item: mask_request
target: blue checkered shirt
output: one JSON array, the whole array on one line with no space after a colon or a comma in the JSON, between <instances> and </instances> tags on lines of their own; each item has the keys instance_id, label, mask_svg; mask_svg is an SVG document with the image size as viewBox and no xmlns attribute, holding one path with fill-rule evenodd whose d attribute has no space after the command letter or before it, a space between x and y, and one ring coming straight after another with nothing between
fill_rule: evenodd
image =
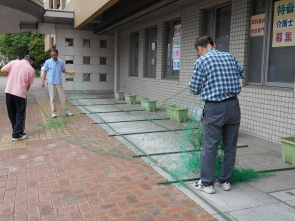
<instances>
[{"instance_id":1,"label":"blue checkered shirt","mask_svg":"<svg viewBox=\"0 0 295 221\"><path fill-rule=\"evenodd\" d=\"M238 94L241 92L241 86L238 80L244 78L244 72L242 68L238 65L235 57L231 54L226 52L222 52L212 48L207 51L205 55L201 56L194 64L194 69L189 86L190 91L195 95L201 94L201 100L220 101L229 98Z\"/></svg>"}]
</instances>

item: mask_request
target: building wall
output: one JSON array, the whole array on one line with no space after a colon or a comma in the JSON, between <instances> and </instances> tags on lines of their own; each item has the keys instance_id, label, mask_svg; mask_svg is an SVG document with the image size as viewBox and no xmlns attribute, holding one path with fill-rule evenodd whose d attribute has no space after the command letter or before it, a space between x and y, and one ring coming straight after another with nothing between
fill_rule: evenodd
<instances>
[{"instance_id":1,"label":"building wall","mask_svg":"<svg viewBox=\"0 0 295 221\"><path fill-rule=\"evenodd\" d=\"M44 41L45 41L44 47L45 46L44 50L46 51L44 52L49 52L52 48L52 44L51 35L49 34L47 35L46 36Z\"/></svg>"},{"instance_id":2,"label":"building wall","mask_svg":"<svg viewBox=\"0 0 295 221\"><path fill-rule=\"evenodd\" d=\"M195 39L201 35L202 14L201 10L228 2L225 0L211 0L190 7L172 14L123 32L119 34L119 54L118 71L119 75L118 84L118 89L128 93L138 94L138 98L148 97L160 100L166 98L187 87L192 73L193 65L198 56L194 46ZM240 131L269 140L275 142L279 142L281 137L295 135L295 108L294 91L271 88L254 88L251 86L246 86L246 78L240 81L243 87L242 92L239 97L241 105L242 119ZM247 75L247 61L249 30L250 8L250 0L232 0L232 7L231 29L230 40L230 52L234 54ZM181 40L181 54L180 73L179 80L163 79L163 63L164 23L177 18L181 18L182 31ZM158 30L157 39L157 74L156 78L152 78L144 77L145 67L145 28L157 25ZM130 33L139 31L139 72L138 77L130 76Z\"/></svg>"},{"instance_id":3,"label":"building wall","mask_svg":"<svg viewBox=\"0 0 295 221\"><path fill-rule=\"evenodd\" d=\"M98 35L93 35L93 32L89 31L60 29L56 29L56 47L59 52L59 58L63 60L66 63L68 57L73 57L73 64L65 64L66 70L76 71L76 75L74 77L74 81L66 81L66 78L72 78L71 76L67 76L63 74L63 85L65 90L85 90L108 91L114 91L114 36ZM86 81L83 81L83 73L91 73L90 82ZM100 48L100 40L107 40L107 48ZM100 57L107 57L107 65L100 65ZM100 80L100 74L107 74L107 82L101 82ZM90 40L90 47L83 47L83 39ZM83 64L83 57L90 57L90 64ZM73 39L73 46L67 46L66 39Z\"/></svg>"},{"instance_id":4,"label":"building wall","mask_svg":"<svg viewBox=\"0 0 295 221\"><path fill-rule=\"evenodd\" d=\"M66 5L65 10L74 10L75 12L74 25L75 28L80 28L82 27L90 21L92 20L117 2L119 1L117 0L89 0L85 1L77 0L72 0Z\"/></svg>"}]
</instances>

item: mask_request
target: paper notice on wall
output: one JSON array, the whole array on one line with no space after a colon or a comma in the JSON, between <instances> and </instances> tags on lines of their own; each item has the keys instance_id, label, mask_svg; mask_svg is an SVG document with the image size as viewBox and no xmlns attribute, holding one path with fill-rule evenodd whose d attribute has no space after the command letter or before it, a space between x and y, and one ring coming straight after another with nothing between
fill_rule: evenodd
<instances>
[{"instance_id":1,"label":"paper notice on wall","mask_svg":"<svg viewBox=\"0 0 295 221\"><path fill-rule=\"evenodd\" d=\"M177 36L181 36L181 24L177 25L175 25L174 28L174 36L176 37Z\"/></svg>"},{"instance_id":2,"label":"paper notice on wall","mask_svg":"<svg viewBox=\"0 0 295 221\"><path fill-rule=\"evenodd\" d=\"M264 35L265 23L265 13L257 15L251 17L251 37L262 36Z\"/></svg>"},{"instance_id":3,"label":"paper notice on wall","mask_svg":"<svg viewBox=\"0 0 295 221\"><path fill-rule=\"evenodd\" d=\"M273 36L272 47L278 47L295 46L295 28L294 24L295 16L295 1L291 1L281 0L283 1L279 1L275 2L274 7L273 31Z\"/></svg>"},{"instance_id":4,"label":"paper notice on wall","mask_svg":"<svg viewBox=\"0 0 295 221\"><path fill-rule=\"evenodd\" d=\"M180 70L180 59L173 59L173 70Z\"/></svg>"},{"instance_id":5,"label":"paper notice on wall","mask_svg":"<svg viewBox=\"0 0 295 221\"><path fill-rule=\"evenodd\" d=\"M179 59L180 57L180 47L173 47L172 58L175 59Z\"/></svg>"},{"instance_id":6,"label":"paper notice on wall","mask_svg":"<svg viewBox=\"0 0 295 221\"><path fill-rule=\"evenodd\" d=\"M176 36L178 37L173 37L173 47L180 47L181 45L181 36Z\"/></svg>"}]
</instances>

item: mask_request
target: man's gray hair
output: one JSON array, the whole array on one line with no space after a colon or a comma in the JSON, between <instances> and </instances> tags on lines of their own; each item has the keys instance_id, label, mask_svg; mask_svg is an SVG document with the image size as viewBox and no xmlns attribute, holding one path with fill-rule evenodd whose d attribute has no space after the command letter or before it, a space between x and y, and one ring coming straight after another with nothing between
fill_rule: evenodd
<instances>
[{"instance_id":1,"label":"man's gray hair","mask_svg":"<svg viewBox=\"0 0 295 221\"><path fill-rule=\"evenodd\" d=\"M24 60L26 60L30 62L34 62L35 60L34 56L28 54L28 56L27 54L24 58Z\"/></svg>"}]
</instances>

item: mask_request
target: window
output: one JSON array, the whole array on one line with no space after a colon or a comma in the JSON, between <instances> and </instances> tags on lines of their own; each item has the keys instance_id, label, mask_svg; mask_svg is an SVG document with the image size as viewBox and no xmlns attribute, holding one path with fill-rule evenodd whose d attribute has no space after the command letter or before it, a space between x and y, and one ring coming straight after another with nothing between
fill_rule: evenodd
<instances>
[{"instance_id":1,"label":"window","mask_svg":"<svg viewBox=\"0 0 295 221\"><path fill-rule=\"evenodd\" d=\"M130 57L130 75L133 76L138 76L138 70L139 52L139 32L136 32L131 34L131 44L130 50L131 48Z\"/></svg>"},{"instance_id":2,"label":"window","mask_svg":"<svg viewBox=\"0 0 295 221\"><path fill-rule=\"evenodd\" d=\"M83 73L83 81L90 81L90 75L92 74L88 73Z\"/></svg>"},{"instance_id":3,"label":"window","mask_svg":"<svg viewBox=\"0 0 295 221\"><path fill-rule=\"evenodd\" d=\"M73 56L66 56L65 59L65 63L68 64L73 64L74 58Z\"/></svg>"},{"instance_id":4,"label":"window","mask_svg":"<svg viewBox=\"0 0 295 221\"><path fill-rule=\"evenodd\" d=\"M222 51L229 52L230 33L231 17L231 5L227 4L216 7L214 7L210 9L204 11L203 16L202 35L211 36L216 44L216 49Z\"/></svg>"},{"instance_id":5,"label":"window","mask_svg":"<svg viewBox=\"0 0 295 221\"><path fill-rule=\"evenodd\" d=\"M148 77L156 77L156 73L157 57L157 27L152 27L147 29L146 30L146 69L145 76Z\"/></svg>"},{"instance_id":6,"label":"window","mask_svg":"<svg viewBox=\"0 0 295 221\"><path fill-rule=\"evenodd\" d=\"M105 40L100 40L100 48L107 48L107 41Z\"/></svg>"},{"instance_id":7,"label":"window","mask_svg":"<svg viewBox=\"0 0 295 221\"><path fill-rule=\"evenodd\" d=\"M295 11L294 9L295 3L294 1L289 1L285 4L278 1L276 1L272 4L273 10L272 9L271 33L270 31L269 53L268 60L266 64L266 70L267 76L265 76L265 81L267 86L294 87L295 67L295 61L294 57L295 47L295 25L294 21ZM289 2L292 2L291 11L288 11L288 7ZM281 9L279 12L279 7Z\"/></svg>"},{"instance_id":8,"label":"window","mask_svg":"<svg viewBox=\"0 0 295 221\"><path fill-rule=\"evenodd\" d=\"M169 22L167 22L165 26L165 47L164 62L165 60L164 67L164 77L167 78L179 78L180 60L181 35L181 23L180 19Z\"/></svg>"},{"instance_id":9,"label":"window","mask_svg":"<svg viewBox=\"0 0 295 221\"><path fill-rule=\"evenodd\" d=\"M100 74L100 82L106 82L107 80L107 74Z\"/></svg>"},{"instance_id":10,"label":"window","mask_svg":"<svg viewBox=\"0 0 295 221\"><path fill-rule=\"evenodd\" d=\"M83 39L83 47L90 47L90 40L88 39Z\"/></svg>"},{"instance_id":11,"label":"window","mask_svg":"<svg viewBox=\"0 0 295 221\"><path fill-rule=\"evenodd\" d=\"M83 57L83 64L90 64L90 57Z\"/></svg>"},{"instance_id":12,"label":"window","mask_svg":"<svg viewBox=\"0 0 295 221\"><path fill-rule=\"evenodd\" d=\"M295 48L295 27L294 20L295 12L294 8L295 4L293 1L281 1L273 0L269 1L263 0L252 0L252 11L250 35L249 58L249 63L248 84L257 84L263 86L270 86L294 88L295 66L294 54Z\"/></svg>"},{"instance_id":13,"label":"window","mask_svg":"<svg viewBox=\"0 0 295 221\"><path fill-rule=\"evenodd\" d=\"M66 46L73 46L74 44L73 43L73 39L66 38L65 40L66 42Z\"/></svg>"},{"instance_id":14,"label":"window","mask_svg":"<svg viewBox=\"0 0 295 221\"><path fill-rule=\"evenodd\" d=\"M107 58L105 57L100 57L100 65L107 65Z\"/></svg>"},{"instance_id":15,"label":"window","mask_svg":"<svg viewBox=\"0 0 295 221\"><path fill-rule=\"evenodd\" d=\"M249 47L248 62L249 66L248 81L256 84L261 82L262 60L263 42L264 36L264 31L265 26L264 23L259 26L258 23L259 25L259 19L264 19L265 22L265 14L266 0L254 0L252 3L251 22L254 25L250 24L251 28L250 33ZM258 33L258 28L260 28L260 31ZM258 24L254 24L257 22ZM261 31L262 27L263 31Z\"/></svg>"}]
</instances>

